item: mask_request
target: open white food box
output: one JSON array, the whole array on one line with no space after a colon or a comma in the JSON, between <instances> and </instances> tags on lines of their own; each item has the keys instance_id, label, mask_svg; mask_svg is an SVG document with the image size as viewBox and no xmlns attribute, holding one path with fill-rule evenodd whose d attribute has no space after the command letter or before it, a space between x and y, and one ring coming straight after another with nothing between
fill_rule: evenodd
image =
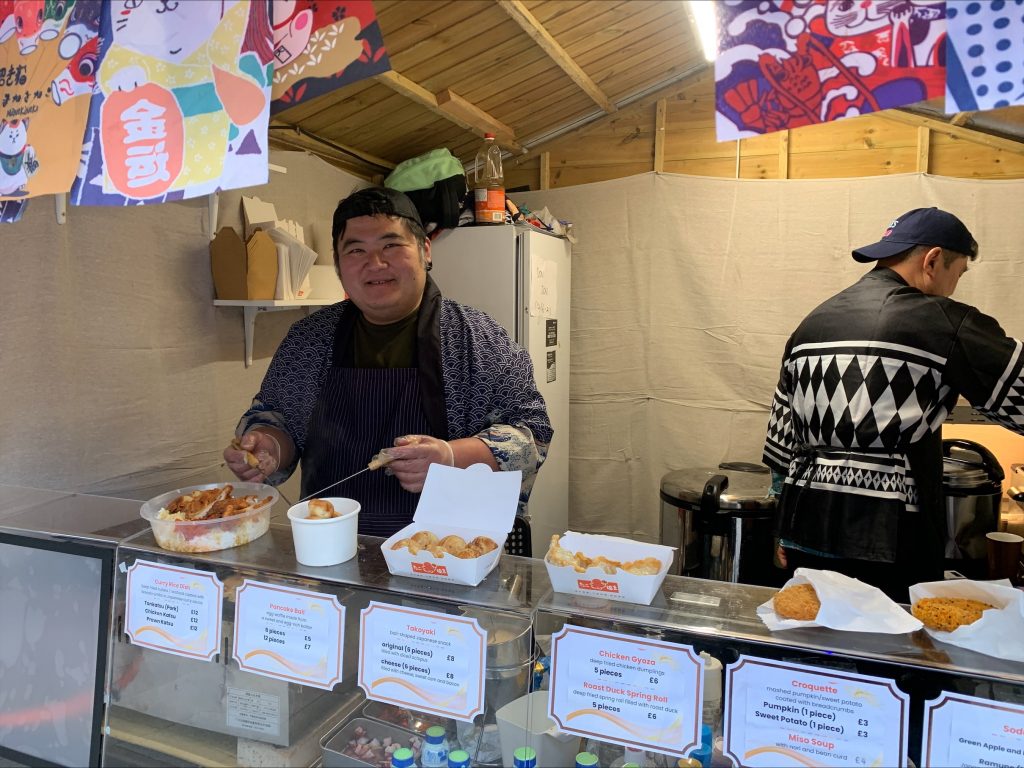
<instances>
[{"instance_id":1,"label":"open white food box","mask_svg":"<svg viewBox=\"0 0 1024 768\"><path fill-rule=\"evenodd\" d=\"M422 493L411 523L387 539L381 547L391 574L474 586L480 583L496 565L502 553L507 536L514 523L521 486L521 472L494 472L485 464L477 464L465 469L433 464L429 467ZM497 549L473 559L461 559L447 553L439 559L423 548L414 556L407 548L391 549L395 543L420 531L430 531L440 538L454 534L469 541L478 536L488 536L497 544Z\"/></svg>"},{"instance_id":2,"label":"open white food box","mask_svg":"<svg viewBox=\"0 0 1024 768\"><path fill-rule=\"evenodd\" d=\"M615 567L615 573L611 573L602 565L591 566L581 573L571 565L555 566L545 556L545 564L554 590L563 593L645 604L650 604L660 587L672 562L674 548L662 545L643 543L620 537L586 534L567 531L560 539L560 546L574 553L579 553L591 559L601 557L622 563L626 563L652 557L662 564L656 575L637 575Z\"/></svg>"}]
</instances>

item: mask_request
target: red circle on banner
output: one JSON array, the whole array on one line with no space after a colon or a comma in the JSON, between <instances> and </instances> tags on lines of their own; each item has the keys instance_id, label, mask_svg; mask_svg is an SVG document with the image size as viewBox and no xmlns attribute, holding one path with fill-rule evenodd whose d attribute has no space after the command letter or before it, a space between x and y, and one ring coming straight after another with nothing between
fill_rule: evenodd
<instances>
[{"instance_id":1,"label":"red circle on banner","mask_svg":"<svg viewBox=\"0 0 1024 768\"><path fill-rule=\"evenodd\" d=\"M152 82L130 90L113 92L105 98L100 114L100 127L105 173L118 193L131 198L150 198L164 194L174 183L181 171L183 163L184 141L183 117L178 103L170 91Z\"/></svg>"}]
</instances>

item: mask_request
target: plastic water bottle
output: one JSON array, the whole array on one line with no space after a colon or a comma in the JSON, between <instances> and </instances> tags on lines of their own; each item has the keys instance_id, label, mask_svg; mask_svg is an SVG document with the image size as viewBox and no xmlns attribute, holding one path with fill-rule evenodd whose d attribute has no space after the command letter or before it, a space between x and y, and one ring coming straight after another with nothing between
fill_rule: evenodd
<instances>
[{"instance_id":1,"label":"plastic water bottle","mask_svg":"<svg viewBox=\"0 0 1024 768\"><path fill-rule=\"evenodd\" d=\"M447 764L448 768L470 768L470 757L467 751L461 750L454 750L448 753L448 760Z\"/></svg>"},{"instance_id":2,"label":"plastic water bottle","mask_svg":"<svg viewBox=\"0 0 1024 768\"><path fill-rule=\"evenodd\" d=\"M411 749L403 747L393 751L391 758L391 768L416 768L415 764L414 755Z\"/></svg>"},{"instance_id":3,"label":"plastic water bottle","mask_svg":"<svg viewBox=\"0 0 1024 768\"><path fill-rule=\"evenodd\" d=\"M536 751L532 748L527 746L515 749L513 755L513 768L537 768L537 758Z\"/></svg>"},{"instance_id":4,"label":"plastic water bottle","mask_svg":"<svg viewBox=\"0 0 1024 768\"><path fill-rule=\"evenodd\" d=\"M480 225L505 224L505 191L500 147L496 144L494 134L486 133L483 144L476 154L474 176L474 204L475 224Z\"/></svg>"},{"instance_id":5,"label":"plastic water bottle","mask_svg":"<svg viewBox=\"0 0 1024 768\"><path fill-rule=\"evenodd\" d=\"M421 753L421 768L448 768L448 746L445 735L445 728L435 725L428 728L425 734L425 740Z\"/></svg>"},{"instance_id":6,"label":"plastic water bottle","mask_svg":"<svg viewBox=\"0 0 1024 768\"><path fill-rule=\"evenodd\" d=\"M598 756L589 752L582 752L577 754L575 762L575 768L597 768L598 764Z\"/></svg>"}]
</instances>

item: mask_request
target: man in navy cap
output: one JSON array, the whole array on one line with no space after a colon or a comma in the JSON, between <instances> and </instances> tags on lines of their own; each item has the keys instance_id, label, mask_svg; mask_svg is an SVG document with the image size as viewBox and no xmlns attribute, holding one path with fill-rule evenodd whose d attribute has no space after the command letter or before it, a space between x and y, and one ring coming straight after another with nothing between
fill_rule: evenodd
<instances>
[{"instance_id":1,"label":"man in navy cap","mask_svg":"<svg viewBox=\"0 0 1024 768\"><path fill-rule=\"evenodd\" d=\"M956 216L933 207L912 210L893 221L878 242L852 251L855 260L876 265L855 284L824 302L806 317L787 342L768 426L763 460L784 478L779 506L780 559L790 566L837 570L880 587L895 598L906 602L909 584L941 578L946 539L940 427L961 394L981 412L1015 432L1024 434L1024 353L1021 341L1008 337L995 319L950 298L979 248L973 236Z\"/></svg>"},{"instance_id":2,"label":"man in navy cap","mask_svg":"<svg viewBox=\"0 0 1024 768\"><path fill-rule=\"evenodd\" d=\"M415 206L402 192L380 187L360 190L340 202L334 214L332 234L336 270L349 297L294 324L272 360L260 390L236 429L237 442L223 451L228 465L241 480L283 483L301 463L303 495L341 495L360 500L359 533L388 536L410 523L430 463L463 467L482 462L494 469L523 471L519 511L523 513L538 470L546 455L553 433L528 354L487 314L444 298L429 276L431 249ZM392 459L386 472L366 472L334 490L331 485L363 468L381 447ZM246 458L255 457L259 466L251 466Z\"/></svg>"}]
</instances>

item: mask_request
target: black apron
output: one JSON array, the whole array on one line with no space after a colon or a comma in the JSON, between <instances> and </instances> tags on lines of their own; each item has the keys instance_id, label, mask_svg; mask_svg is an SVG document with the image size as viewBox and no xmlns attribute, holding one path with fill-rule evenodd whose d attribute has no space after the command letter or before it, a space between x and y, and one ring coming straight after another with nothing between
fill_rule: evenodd
<instances>
[{"instance_id":1,"label":"black apron","mask_svg":"<svg viewBox=\"0 0 1024 768\"><path fill-rule=\"evenodd\" d=\"M438 406L441 384L439 353L436 331L440 295L428 280L418 324L417 368L367 369L353 367L351 333L358 310L353 306L342 319L335 332L332 363L312 412L301 461L303 498L363 468L380 449L393 446L396 437L413 434L424 434L446 439L443 406ZM352 498L360 502L359 534L389 536L411 522L420 495L403 489L396 478L380 470L364 473L328 491L324 495ZM420 392L425 383L426 397ZM433 407L424 408L425 401Z\"/></svg>"}]
</instances>

